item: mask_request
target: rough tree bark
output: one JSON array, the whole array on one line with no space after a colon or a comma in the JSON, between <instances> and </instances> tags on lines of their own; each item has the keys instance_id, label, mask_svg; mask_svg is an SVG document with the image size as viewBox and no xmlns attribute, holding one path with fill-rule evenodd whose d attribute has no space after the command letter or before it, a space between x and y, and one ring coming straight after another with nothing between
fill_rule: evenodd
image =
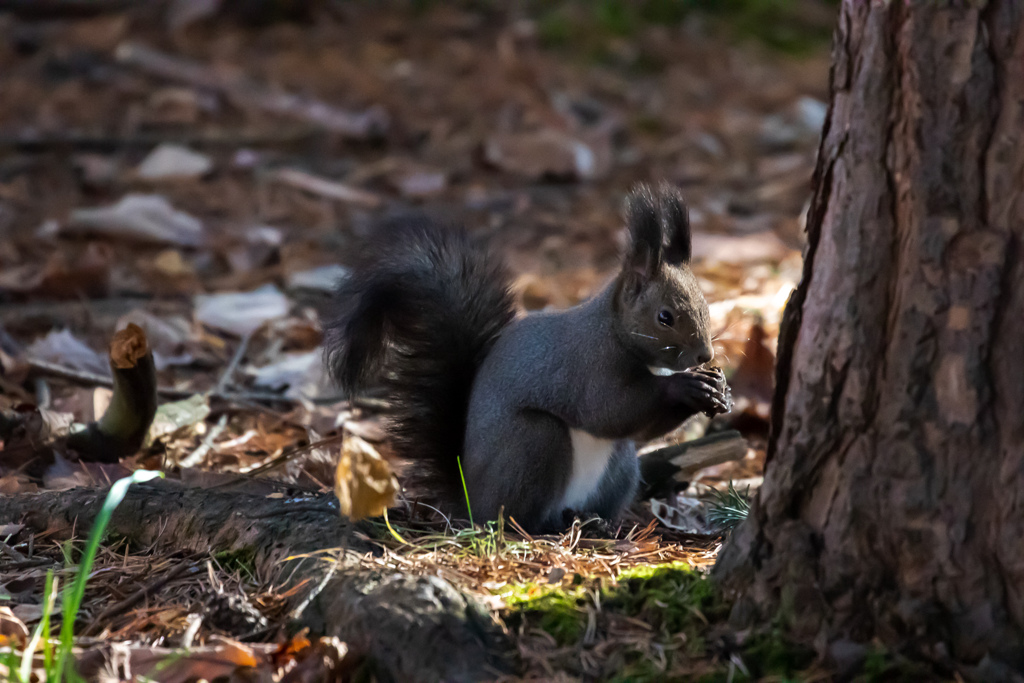
<instances>
[{"instance_id":1,"label":"rough tree bark","mask_svg":"<svg viewBox=\"0 0 1024 683\"><path fill-rule=\"evenodd\" d=\"M274 483L239 479L247 485L248 493L186 487L170 480L132 486L111 519L107 532L141 548L154 547L202 553L226 552L252 558L255 575L284 592L307 579L309 587L319 585L329 565L318 561L320 550L343 547L351 552L301 615L299 624L310 627L313 633L340 637L352 650L370 658L374 676L381 681L485 681L511 669L514 659L511 646L482 605L438 576L412 576L389 571L372 572L359 565L353 555L374 551L374 547L356 536L324 496L297 503L294 496L271 498L267 494L281 491ZM52 538L70 538L75 530L90 529L107 493L107 489L79 488L66 491L0 496L0 522L19 522ZM310 590L301 590L292 595L293 604L305 599Z\"/></svg>"},{"instance_id":2,"label":"rough tree bark","mask_svg":"<svg viewBox=\"0 0 1024 683\"><path fill-rule=\"evenodd\" d=\"M767 476L751 515L722 554L715 573L737 597L736 620L780 618L791 630L841 658L872 638L941 662L980 666L974 674L987 680L1014 678L1024 665L1024 203L1024 8L1022 0L869 2L843 0L834 44L830 111L820 147L803 280L787 306L782 327Z\"/></svg>"}]
</instances>

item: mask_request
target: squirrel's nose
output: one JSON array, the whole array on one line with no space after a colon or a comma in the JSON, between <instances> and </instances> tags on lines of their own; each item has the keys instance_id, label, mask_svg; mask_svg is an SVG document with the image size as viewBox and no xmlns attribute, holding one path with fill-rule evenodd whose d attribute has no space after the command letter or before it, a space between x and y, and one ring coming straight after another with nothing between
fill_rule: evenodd
<instances>
[{"instance_id":1,"label":"squirrel's nose","mask_svg":"<svg viewBox=\"0 0 1024 683\"><path fill-rule=\"evenodd\" d=\"M698 364L702 365L710 362L714 357L714 351L712 347L708 346L699 353L696 358Z\"/></svg>"}]
</instances>

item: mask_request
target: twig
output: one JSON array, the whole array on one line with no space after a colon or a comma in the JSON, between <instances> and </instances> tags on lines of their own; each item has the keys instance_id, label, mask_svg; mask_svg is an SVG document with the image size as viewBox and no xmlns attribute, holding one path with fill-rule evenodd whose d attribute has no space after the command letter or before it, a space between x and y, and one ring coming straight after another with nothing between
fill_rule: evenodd
<instances>
[{"instance_id":1,"label":"twig","mask_svg":"<svg viewBox=\"0 0 1024 683\"><path fill-rule=\"evenodd\" d=\"M289 449L251 469L244 472L245 477L252 477L266 472L276 468L285 463L289 460L308 451L343 440L344 434L338 434L333 436L324 438L306 445ZM213 488L231 485L238 482L232 481L212 487Z\"/></svg>"},{"instance_id":2,"label":"twig","mask_svg":"<svg viewBox=\"0 0 1024 683\"><path fill-rule=\"evenodd\" d=\"M355 204L370 208L378 207L382 201L380 197L373 193L338 182L319 177L297 169L280 169L271 174L272 179L283 184L323 197L343 202Z\"/></svg>"},{"instance_id":3,"label":"twig","mask_svg":"<svg viewBox=\"0 0 1024 683\"><path fill-rule=\"evenodd\" d=\"M286 145L302 142L321 132L321 127L300 123L269 131L260 130L216 129L200 131L184 131L172 133L151 133L141 132L124 134L102 131L75 130L51 132L28 131L0 134L0 149L12 149L27 153L43 152L62 148L106 152L122 150L126 148L149 148L169 142L196 147L224 147L229 148Z\"/></svg>"},{"instance_id":4,"label":"twig","mask_svg":"<svg viewBox=\"0 0 1024 683\"><path fill-rule=\"evenodd\" d=\"M10 557L17 562L25 562L28 558L7 543L0 542L0 552Z\"/></svg>"},{"instance_id":5,"label":"twig","mask_svg":"<svg viewBox=\"0 0 1024 683\"><path fill-rule=\"evenodd\" d=\"M341 563L341 559L344 553L342 548L329 569L310 593L289 615L294 620L298 620L309 605L324 589L334 575Z\"/></svg>"},{"instance_id":6,"label":"twig","mask_svg":"<svg viewBox=\"0 0 1024 683\"><path fill-rule=\"evenodd\" d=\"M14 562L4 565L0 565L0 572L14 571L24 569L52 564L56 564L54 561L46 557L37 557L35 558L31 558L21 561Z\"/></svg>"},{"instance_id":7,"label":"twig","mask_svg":"<svg viewBox=\"0 0 1024 683\"><path fill-rule=\"evenodd\" d=\"M179 461L178 465L183 468L196 466L204 459L206 455L212 448L214 440L220 436L226 428L228 420L228 414L226 413L221 416L216 425L209 430L199 447L189 455Z\"/></svg>"},{"instance_id":8,"label":"twig","mask_svg":"<svg viewBox=\"0 0 1024 683\"><path fill-rule=\"evenodd\" d=\"M380 136L389 126L388 115L382 107L376 106L359 113L342 110L315 99L303 97L290 93L270 90L263 85L247 79L223 74L202 63L164 53L138 43L124 42L116 49L116 57L122 63L162 78L222 93L240 107L253 107L275 114L305 121L316 125L326 130L352 138L365 139Z\"/></svg>"},{"instance_id":9,"label":"twig","mask_svg":"<svg viewBox=\"0 0 1024 683\"><path fill-rule=\"evenodd\" d=\"M27 362L32 370L63 379L91 386L113 387L113 378L86 371L78 370L38 359L29 358ZM214 391L207 394L211 400L220 400L228 402L256 401L286 403L292 405L298 404L298 400L283 395L266 392L237 391L233 392L218 392ZM187 398L203 392L166 387L157 387L157 393L161 396L176 400Z\"/></svg>"},{"instance_id":10,"label":"twig","mask_svg":"<svg viewBox=\"0 0 1024 683\"><path fill-rule=\"evenodd\" d=\"M218 393L222 394L226 392L233 376L237 368L244 356L252 339L254 332L251 332L244 335L239 344L228 365L223 372L213 393Z\"/></svg>"},{"instance_id":11,"label":"twig","mask_svg":"<svg viewBox=\"0 0 1024 683\"><path fill-rule=\"evenodd\" d=\"M112 605L99 614L83 631L84 636L94 635L107 625L111 619L132 607L150 594L160 589L173 580L187 573L195 573L199 570L196 565L182 564L147 584L119 602Z\"/></svg>"}]
</instances>

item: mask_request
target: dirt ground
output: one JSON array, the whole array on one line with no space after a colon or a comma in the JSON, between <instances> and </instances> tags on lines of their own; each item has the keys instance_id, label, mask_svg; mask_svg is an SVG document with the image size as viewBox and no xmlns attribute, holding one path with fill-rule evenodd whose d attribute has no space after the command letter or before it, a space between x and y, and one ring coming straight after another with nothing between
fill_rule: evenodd
<instances>
[{"instance_id":1,"label":"dirt ground","mask_svg":"<svg viewBox=\"0 0 1024 683\"><path fill-rule=\"evenodd\" d=\"M349 406L324 376L319 360L320 335L333 283L381 221L419 211L465 225L500 248L516 275L523 308L568 307L595 292L616 271L622 239L621 201L633 183L667 181L681 188L690 206L695 270L711 307L718 360L729 376L737 408L713 423L690 424L669 441L732 428L749 440L746 457L701 471L682 497L690 500L731 481L739 487L759 485L778 321L801 269L802 223L827 96L828 45L815 37L794 53L768 44L720 14L692 11L664 23L634 14L628 4L526 3L178 2L140 4L53 2L46 13L0 2L0 409L9 415L33 414L37 437L98 418L111 398L105 349L114 331L130 321L144 326L154 351L163 406L141 452L116 464L83 463L60 455L40 463L9 434L0 443L0 492L12 494L102 485L144 466L194 486L218 486L225 476L270 477L313 491L332 491L337 444L306 448L324 437L355 434L388 455L379 408L372 400ZM268 671L279 665L288 596L224 557L176 554L111 544L99 552L86 596L85 646L118 643L153 649L186 643L212 648L231 668L251 663ZM693 524L673 498L654 517L649 501L638 502L612 545L589 545L578 533L519 546L505 560L430 540L448 532L406 501L392 517L412 547L385 536L361 561L369 566L442 575L479 598L502 621L510 588L536 582L563 586L667 561L704 569L712 564L722 534ZM0 572L9 617L32 629L41 619L46 569L68 571L60 542L11 524L7 530ZM595 642L568 657L553 642L522 637L526 674L608 678ZM829 27L829 8L808 0L793 10L807 24ZM213 594L225 603L219 618L196 618ZM298 17L277 22L266 7L297 12ZM174 680L209 674L195 668Z\"/></svg>"}]
</instances>

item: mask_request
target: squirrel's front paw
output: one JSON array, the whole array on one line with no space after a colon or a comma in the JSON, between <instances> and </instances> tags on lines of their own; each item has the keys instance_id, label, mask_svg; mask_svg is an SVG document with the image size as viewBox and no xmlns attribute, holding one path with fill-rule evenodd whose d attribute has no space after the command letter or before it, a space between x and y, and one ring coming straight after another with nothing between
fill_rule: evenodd
<instances>
[{"instance_id":1,"label":"squirrel's front paw","mask_svg":"<svg viewBox=\"0 0 1024 683\"><path fill-rule=\"evenodd\" d=\"M724 374L720 368L710 368L687 371L673 376L675 398L698 412L705 413L708 417L727 412L732 409L732 399L731 392L725 380Z\"/></svg>"}]
</instances>

